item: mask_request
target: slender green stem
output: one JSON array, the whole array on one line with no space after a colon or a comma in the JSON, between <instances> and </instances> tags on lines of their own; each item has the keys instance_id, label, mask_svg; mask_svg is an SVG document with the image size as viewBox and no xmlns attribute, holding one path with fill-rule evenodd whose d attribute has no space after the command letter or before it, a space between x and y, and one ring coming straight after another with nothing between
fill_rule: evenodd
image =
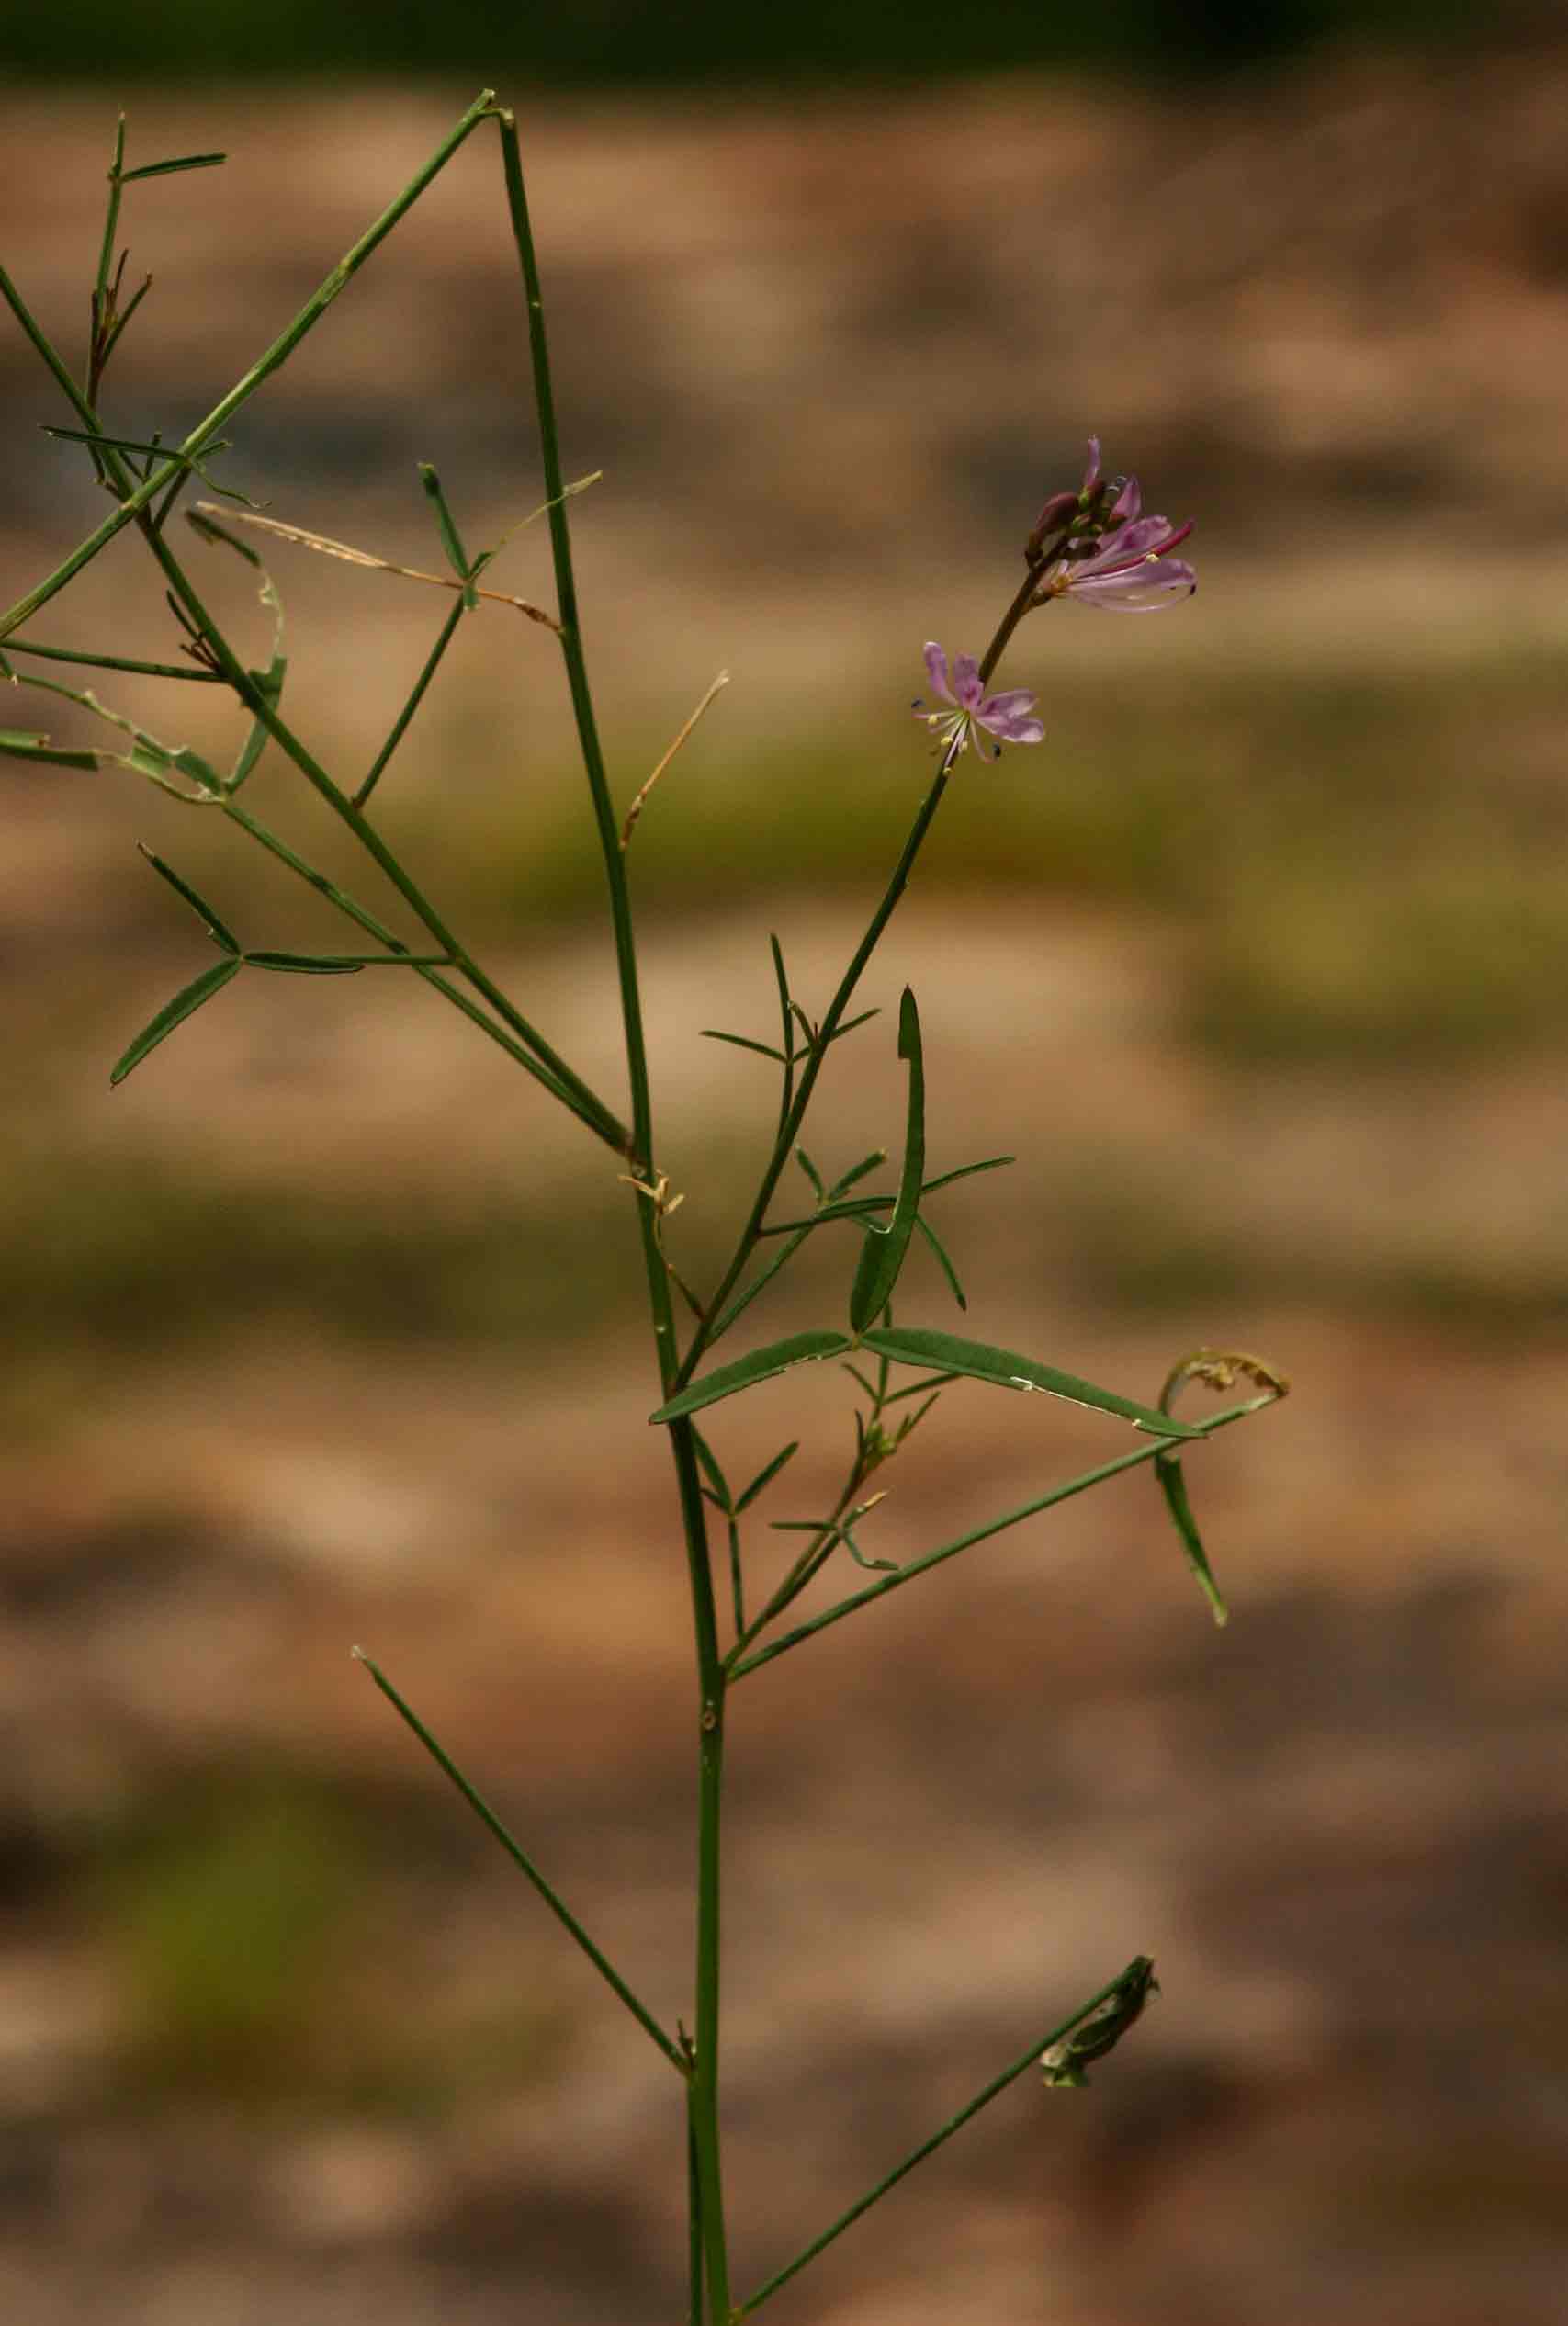
<instances>
[{"instance_id":1,"label":"slender green stem","mask_svg":"<svg viewBox=\"0 0 1568 2326\"><path fill-rule=\"evenodd\" d=\"M524 284L564 663L604 864L613 925L633 1117L633 1174L660 1380L668 1395L679 1371L671 1282L659 1240L660 1203L654 1177L652 1110L626 870L598 737L581 632L539 272L531 230L515 120L510 111L496 110L510 214ZM707 2304L713 2326L729 2326L730 2303L717 2113L720 1982L720 1809L722 1797L725 1679L718 1641L713 1578L694 1429L683 1420L669 1431L680 1499L694 1616L699 1699L699 1811L695 2030L690 2102Z\"/></svg>"},{"instance_id":2,"label":"slender green stem","mask_svg":"<svg viewBox=\"0 0 1568 2326\"><path fill-rule=\"evenodd\" d=\"M600 1974L683 2077L690 2075L689 2063L678 2042L670 2037L595 1944L545 1877L378 1665L358 1648L355 1655L417 1738L524 1874Z\"/></svg>"},{"instance_id":3,"label":"slender green stem","mask_svg":"<svg viewBox=\"0 0 1568 2326\"><path fill-rule=\"evenodd\" d=\"M732 2315L735 2322L747 2317L795 2275L920 2163L1033 2065L1052 2045L1063 2039L1093 2011L1122 1989L1130 1972L1124 1970L1066 2018L1034 2040L1021 2056L989 2082L964 2107L911 2152L825 2231L736 2309Z\"/></svg>"},{"instance_id":4,"label":"slender green stem","mask_svg":"<svg viewBox=\"0 0 1568 2326\"><path fill-rule=\"evenodd\" d=\"M729 1679L738 1680L831 1625L965 1550L1168 1451L1168 1441L1152 1438L1148 1443L1053 1488L1015 1509L973 1530L876 1581L729 1667ZM1272 1392L1208 1417L1196 1426L1205 1437L1277 1401Z\"/></svg>"},{"instance_id":5,"label":"slender green stem","mask_svg":"<svg viewBox=\"0 0 1568 2326\"><path fill-rule=\"evenodd\" d=\"M483 90L417 174L337 264L283 332L165 461L123 494L116 510L51 574L0 617L0 641L63 588L126 525L187 470L187 465L225 423L287 360L367 260L429 186L487 114L493 102L493 91ZM0 288L41 354L44 348L8 278L0 268ZM92 412L65 374L64 381L77 408L94 424Z\"/></svg>"},{"instance_id":6,"label":"slender green stem","mask_svg":"<svg viewBox=\"0 0 1568 2326\"><path fill-rule=\"evenodd\" d=\"M459 596L454 603L434 644L373 764L352 797L354 807L363 809L412 722L468 609L465 600Z\"/></svg>"},{"instance_id":7,"label":"slender green stem","mask_svg":"<svg viewBox=\"0 0 1568 2326\"><path fill-rule=\"evenodd\" d=\"M114 155L107 175L108 193L106 208L106 218L96 272L93 315L95 343L101 328L103 307L108 289L121 200L125 140L125 117L122 111L118 118ZM89 348L89 371L94 352Z\"/></svg>"},{"instance_id":8,"label":"slender green stem","mask_svg":"<svg viewBox=\"0 0 1568 2326\"><path fill-rule=\"evenodd\" d=\"M560 644L606 877L613 924L633 1114L631 1160L639 1176L649 1177L653 1166L651 1108L633 926L624 859L599 739L582 643L571 555L569 518L543 315L542 290L529 220L514 119L505 111L498 113L506 190L524 280L558 604ZM663 1259L654 1254L659 1278L664 1281ZM645 1217L652 1208L644 1198Z\"/></svg>"}]
</instances>

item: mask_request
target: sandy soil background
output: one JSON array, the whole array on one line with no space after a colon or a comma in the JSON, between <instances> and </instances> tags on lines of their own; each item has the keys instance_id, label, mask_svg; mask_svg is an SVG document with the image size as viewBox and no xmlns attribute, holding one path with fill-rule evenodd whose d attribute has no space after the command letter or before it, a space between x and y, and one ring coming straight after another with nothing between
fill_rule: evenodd
<instances>
[{"instance_id":1,"label":"sandy soil background","mask_svg":"<svg viewBox=\"0 0 1568 2326\"><path fill-rule=\"evenodd\" d=\"M1043 2095L1032 2076L778 2300L773 2313L845 2326L1561 2326L1564 2220L1568 56L1541 52L1461 75L1362 62L1177 103L1076 83L856 105L558 109L528 130L591 645L623 799L722 663L736 681L649 808L635 846L671 1227L682 1266L712 1275L773 1103L766 1067L703 1040L772 1024L768 929L820 1004L876 893L926 769L906 707L920 645L979 646L1011 589L1016 544L1089 426L1156 505L1200 518L1198 601L1159 624L1070 611L1023 635L1009 665L1042 694L1051 733L956 787L865 999L919 992L938 1169L997 1151L1024 1159L956 1190L942 1214L971 1297L970 1330L1148 1395L1200 1342L1256 1347L1286 1368L1289 1401L1190 1464L1195 1500L1235 1613L1217 1633L1144 1474L977 1550L760 1675L738 1692L728 1837L730 2207L743 2290L1135 1949L1156 1956L1164 1990L1138 2033L1081 2095ZM245 916L251 943L337 943L336 932L222 835L130 780L0 765L10 1312L0 1642L0 2290L27 2326L675 2318L684 2299L675 2083L399 1728L347 1654L365 1642L668 2019L687 2009L692 1722L685 1587L614 1169L477 1036L390 979L242 981L111 1096L106 1069L136 1026L200 965L199 937L132 851L140 837ZM248 412L222 474L275 513L419 564L435 560L413 464L437 462L471 542L539 498L519 303L489 151L472 150ZM213 401L436 141L465 92L145 103L132 160L222 143L225 169L136 197L128 239L157 277L127 340L115 423L176 435ZM547 634L498 609L469 624L380 796L509 992L618 1102L613 980ZM891 1473L871 1548L906 1558L1125 1445L1103 1420L1046 1403L953 1391ZM296 721L335 767L372 756L440 614L414 587L281 550ZM73 356L91 278L110 123L97 100L0 98L4 261ZM0 598L9 604L102 514L39 423L63 416L15 331L0 333ZM772 1515L809 1515L839 1480L850 1429L841 1383L761 1392L716 1431L727 1466L807 1441ZM165 658L175 641L123 538L30 633ZM844 1053L812 1145L835 1167L893 1141L903 1098L886 1017ZM846 1250L811 1248L756 1336L823 1320L841 1301ZM229 736L197 688L114 692L172 740ZM283 771L264 762L254 796L325 861L346 864ZM76 713L18 691L10 724L83 738ZM536 531L496 569L502 587L544 596ZM906 1304L956 1323L933 1270Z\"/></svg>"}]
</instances>

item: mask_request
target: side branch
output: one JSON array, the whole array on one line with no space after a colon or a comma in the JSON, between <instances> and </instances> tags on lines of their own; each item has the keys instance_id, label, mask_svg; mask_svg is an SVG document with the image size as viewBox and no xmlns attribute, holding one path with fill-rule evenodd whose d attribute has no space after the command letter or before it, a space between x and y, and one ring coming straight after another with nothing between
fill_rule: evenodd
<instances>
[{"instance_id":1,"label":"side branch","mask_svg":"<svg viewBox=\"0 0 1568 2326\"><path fill-rule=\"evenodd\" d=\"M782 1654L963 1551L1122 1473L1157 1458L1168 1442L1155 1438L1134 1451L1100 1465L915 1560L828 1609L823 1613L728 1666L729 1678L739 1679ZM1204 1437L1277 1402L1277 1393L1269 1393L1214 1414L1196 1426Z\"/></svg>"},{"instance_id":2,"label":"side branch","mask_svg":"<svg viewBox=\"0 0 1568 2326\"><path fill-rule=\"evenodd\" d=\"M418 1739L524 1874L601 1975L683 2078L691 2074L689 2060L677 2041L671 2038L608 1960L544 1876L370 1656L357 1647L352 1652Z\"/></svg>"},{"instance_id":3,"label":"side branch","mask_svg":"<svg viewBox=\"0 0 1568 2326\"><path fill-rule=\"evenodd\" d=\"M912 2171L1058 2043L1064 2041L1089 2015L1122 1993L1145 1959L1139 1958L1065 2020L1040 2037L942 2128L910 2153L843 2215L731 2313L734 2321L746 2318L797 2274Z\"/></svg>"}]
</instances>

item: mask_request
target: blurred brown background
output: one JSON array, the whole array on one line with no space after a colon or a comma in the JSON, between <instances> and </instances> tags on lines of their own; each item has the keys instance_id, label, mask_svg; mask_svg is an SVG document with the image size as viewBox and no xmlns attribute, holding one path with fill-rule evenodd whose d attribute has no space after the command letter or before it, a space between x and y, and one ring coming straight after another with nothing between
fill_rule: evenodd
<instances>
[{"instance_id":1,"label":"blurred brown background","mask_svg":"<svg viewBox=\"0 0 1568 2326\"><path fill-rule=\"evenodd\" d=\"M1292 1373L1285 1405L1189 1461L1204 1528L1235 1610L1217 1633L1136 1474L968 1555L757 1677L735 1699L729 1829L728 2174L742 2293L863 2188L1025 2041L1143 1948L1164 1993L1087 2093L1044 2096L1030 2076L775 2302L780 2326L1557 2326L1568 2316L1568 1809L1562 1671L1568 1015L1568 51L1303 62L1201 90L1049 77L813 97L576 99L525 121L592 662L620 799L637 785L720 664L734 682L656 795L634 844L671 1238L700 1282L731 1241L775 1094L764 1064L702 1040L711 1023L768 1037L778 931L799 993L818 1010L903 835L930 766L908 705L922 641L979 651L1039 502L1077 477L1090 427L1155 507L1197 522L1201 590L1164 621L1115 623L1069 606L1024 627L1008 681L1039 688L1049 738L1038 751L965 764L863 998L916 985L927 1027L932 1161L1021 1160L952 1192L940 1214L971 1298L969 1330L1151 1395L1175 1356L1202 1341L1258 1349ZM7 1195L0 2290L26 2326L608 2321L679 2317L684 2300L676 2085L348 1658L362 1641L386 1666L666 2019L688 2010L693 1710L685 1591L634 1248L612 1161L425 988L365 977L241 980L111 1096L107 1072L133 1030L204 962L202 941L134 853L138 838L198 881L250 943L339 945L342 925L245 855L238 837L120 776L3 766ZM492 539L541 497L515 269L491 145L479 139L253 406L220 473L276 514L420 565L438 561L413 463L437 464L470 545ZM113 421L182 434L292 312L472 93L147 92L134 101L130 160L222 144L226 167L130 189L130 267L155 289L118 358ZM468 625L377 804L429 887L535 1022L618 1104L613 971L557 662L547 634L497 607ZM330 766L355 781L373 754L445 611L432 592L278 548L289 623L288 710ZM1122 1450L1094 1417L953 1390L886 1479L868 1548L906 1556ZM58 91L0 98L5 262L74 359L96 252L113 104ZM0 333L0 600L9 604L99 518L66 417L17 332ZM810 1515L844 1462L847 1406L828 1379L728 1408L712 1434L743 1476L805 1416L806 1445L762 1516ZM29 630L48 641L167 658L175 644L143 553L129 535ZM841 1053L808 1146L840 1169L901 1126L901 1075L886 1014ZM838 1314L851 1253L825 1234L731 1348ZM248 796L379 906L367 873L270 754ZM172 742L230 739L203 691L100 690ZM547 546L525 533L492 578L547 598ZM261 654L265 633L237 567L199 567ZM86 728L47 697L10 697L5 722ZM902 1313L956 1324L924 1261Z\"/></svg>"}]
</instances>

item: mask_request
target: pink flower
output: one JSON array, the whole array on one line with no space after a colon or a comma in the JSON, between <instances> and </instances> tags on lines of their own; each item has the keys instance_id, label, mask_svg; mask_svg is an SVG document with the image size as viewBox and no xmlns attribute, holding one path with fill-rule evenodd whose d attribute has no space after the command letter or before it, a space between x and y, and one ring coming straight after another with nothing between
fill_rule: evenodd
<instances>
[{"instance_id":1,"label":"pink flower","mask_svg":"<svg viewBox=\"0 0 1568 2326\"><path fill-rule=\"evenodd\" d=\"M1015 689L986 696L976 660L965 654L954 658L950 689L947 655L940 645L931 640L922 650L931 688L953 708L946 712L927 709L918 698L913 711L938 739L938 748L949 753L953 762L971 742L983 756L999 758L1001 741L1030 745L1043 740L1043 723L1032 714L1036 697L1026 690ZM988 754L979 729L998 739Z\"/></svg>"}]
</instances>

